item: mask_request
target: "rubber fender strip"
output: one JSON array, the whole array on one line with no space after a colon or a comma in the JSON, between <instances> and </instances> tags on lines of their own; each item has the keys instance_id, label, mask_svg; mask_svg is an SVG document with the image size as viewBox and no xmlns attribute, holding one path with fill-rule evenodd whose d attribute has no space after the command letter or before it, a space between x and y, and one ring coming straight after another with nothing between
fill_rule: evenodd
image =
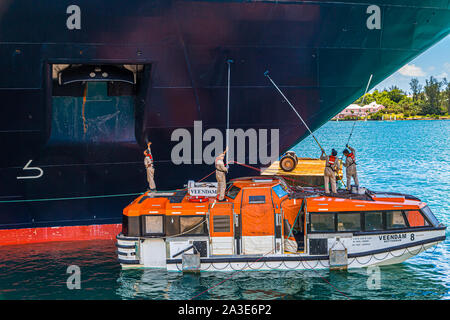
<instances>
[{"instance_id":1,"label":"rubber fender strip","mask_svg":"<svg viewBox=\"0 0 450 320\"><path fill-rule=\"evenodd\" d=\"M119 263L124 264L140 264L140 261L138 260L123 260L119 258L118 259Z\"/></svg>"},{"instance_id":2,"label":"rubber fender strip","mask_svg":"<svg viewBox=\"0 0 450 320\"><path fill-rule=\"evenodd\" d=\"M127 249L134 249L135 247L135 245L123 245L116 243L116 245L118 248Z\"/></svg>"},{"instance_id":3,"label":"rubber fender strip","mask_svg":"<svg viewBox=\"0 0 450 320\"><path fill-rule=\"evenodd\" d=\"M132 241L139 240L139 238L137 237L129 237L125 236L121 233L117 235L116 238L118 240L128 241Z\"/></svg>"}]
</instances>

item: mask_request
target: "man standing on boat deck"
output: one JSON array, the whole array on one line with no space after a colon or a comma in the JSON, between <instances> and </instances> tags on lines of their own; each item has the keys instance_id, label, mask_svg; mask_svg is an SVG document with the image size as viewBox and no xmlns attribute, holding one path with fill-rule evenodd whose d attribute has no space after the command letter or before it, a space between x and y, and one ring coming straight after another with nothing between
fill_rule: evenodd
<instances>
[{"instance_id":1,"label":"man standing on boat deck","mask_svg":"<svg viewBox=\"0 0 450 320\"><path fill-rule=\"evenodd\" d=\"M218 201L225 201L224 196L225 198L226 180L226 173L228 173L228 169L225 165L223 160L228 149L228 146L225 151L222 153L215 159L216 177L218 184L217 191Z\"/></svg>"},{"instance_id":2,"label":"man standing on boat deck","mask_svg":"<svg viewBox=\"0 0 450 320\"><path fill-rule=\"evenodd\" d=\"M331 187L332 193L337 193L336 186L336 172L338 172L339 168L339 163L337 157L337 151L334 149L332 149L332 153L329 157L325 153L323 149L320 158L322 160L326 160L326 163L324 173L324 181L325 193L329 193L329 184L331 184Z\"/></svg>"},{"instance_id":3,"label":"man standing on boat deck","mask_svg":"<svg viewBox=\"0 0 450 320\"><path fill-rule=\"evenodd\" d=\"M150 145L153 143L149 142L148 144L148 148L144 151L145 158L144 159L144 163L146 168L147 174L147 178L149 186L150 191L152 191L156 190L156 186L154 180L154 172L155 170L153 164L153 160L151 152Z\"/></svg>"},{"instance_id":4,"label":"man standing on boat deck","mask_svg":"<svg viewBox=\"0 0 450 320\"><path fill-rule=\"evenodd\" d=\"M354 182L357 187L359 186L359 181L357 175L355 156L355 149L346 145L347 149L346 148L343 152L344 156L346 156L346 160L344 164L344 167L346 167L347 187L348 190L351 190L351 179L353 178ZM351 152L348 151L349 148Z\"/></svg>"}]
</instances>

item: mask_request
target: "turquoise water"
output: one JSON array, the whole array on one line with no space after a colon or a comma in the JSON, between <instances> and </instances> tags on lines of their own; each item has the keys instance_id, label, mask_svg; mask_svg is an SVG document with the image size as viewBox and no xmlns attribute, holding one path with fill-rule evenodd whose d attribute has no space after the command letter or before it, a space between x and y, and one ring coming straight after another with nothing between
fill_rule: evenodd
<instances>
[{"instance_id":1,"label":"turquoise water","mask_svg":"<svg viewBox=\"0 0 450 320\"><path fill-rule=\"evenodd\" d=\"M447 231L447 241L401 264L381 268L379 289L368 289L367 269L359 269L349 272L311 271L244 272L236 274L230 279L231 273L203 273L199 275L184 275L153 270L121 270L116 260L116 249L113 241L91 241L25 245L0 247L0 299L190 299L223 281L221 285L201 295L196 299L348 299L439 299L450 299L449 237ZM417 196L429 204L438 219L446 225L450 225L450 121L405 121L387 122L357 122L350 145L356 148L360 183L370 189L409 193ZM327 151L334 147L340 152L345 147L353 122L330 122L316 132L316 136ZM321 152L310 137L293 148L299 156L317 157ZM68 290L66 283L68 277L67 268L71 265L77 265L80 269L81 289Z\"/></svg>"}]
</instances>

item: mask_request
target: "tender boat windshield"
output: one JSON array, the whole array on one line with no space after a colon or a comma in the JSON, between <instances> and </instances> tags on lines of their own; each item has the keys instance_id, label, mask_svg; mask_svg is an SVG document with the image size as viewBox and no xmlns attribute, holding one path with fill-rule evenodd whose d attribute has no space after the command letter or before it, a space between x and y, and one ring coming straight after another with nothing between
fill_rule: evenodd
<instances>
[{"instance_id":1,"label":"tender boat windshield","mask_svg":"<svg viewBox=\"0 0 450 320\"><path fill-rule=\"evenodd\" d=\"M232 185L227 191L226 196L232 199L236 199L235 198L241 189L239 187Z\"/></svg>"},{"instance_id":2,"label":"tender boat windshield","mask_svg":"<svg viewBox=\"0 0 450 320\"><path fill-rule=\"evenodd\" d=\"M422 212L431 223L434 227L438 227L440 224L436 217L434 215L431 210L428 206L426 206L421 209Z\"/></svg>"},{"instance_id":3,"label":"tender boat windshield","mask_svg":"<svg viewBox=\"0 0 450 320\"><path fill-rule=\"evenodd\" d=\"M281 184L279 184L277 185L272 188L273 190L277 195L280 199L287 195L288 195L288 193L283 187Z\"/></svg>"}]
</instances>

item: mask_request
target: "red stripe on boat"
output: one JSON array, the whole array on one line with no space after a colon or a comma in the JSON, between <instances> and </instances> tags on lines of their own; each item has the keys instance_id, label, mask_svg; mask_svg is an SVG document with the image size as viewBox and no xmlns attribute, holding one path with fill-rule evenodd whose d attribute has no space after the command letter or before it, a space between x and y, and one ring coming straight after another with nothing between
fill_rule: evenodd
<instances>
[{"instance_id":1,"label":"red stripe on boat","mask_svg":"<svg viewBox=\"0 0 450 320\"><path fill-rule=\"evenodd\" d=\"M8 245L34 243L42 242L61 241L95 240L100 239L115 239L116 235L121 232L122 224L105 224L103 225L73 226L55 227L32 228L14 229L6 229L0 230L0 245Z\"/></svg>"}]
</instances>

